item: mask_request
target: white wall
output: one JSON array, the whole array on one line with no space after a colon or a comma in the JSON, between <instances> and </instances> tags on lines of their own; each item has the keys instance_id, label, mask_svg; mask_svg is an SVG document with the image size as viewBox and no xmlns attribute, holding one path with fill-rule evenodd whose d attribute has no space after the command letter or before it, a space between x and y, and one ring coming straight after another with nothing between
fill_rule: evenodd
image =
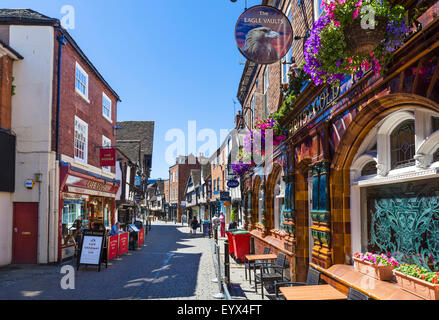
<instances>
[{"instance_id":1,"label":"white wall","mask_svg":"<svg viewBox=\"0 0 439 320\"><path fill-rule=\"evenodd\" d=\"M51 143L52 96L54 53L54 28L49 26L10 26L10 45L23 55L24 59L15 63L13 72L16 86L15 94L12 99L12 131L17 135L16 178L16 191L13 198L13 202L39 202L38 251L38 263L55 262L57 257L58 207L59 191L58 187L59 177L55 154L50 151ZM42 173L42 182L38 184L31 190L25 188L24 183L26 179L33 179L35 173Z\"/></svg>"}]
</instances>

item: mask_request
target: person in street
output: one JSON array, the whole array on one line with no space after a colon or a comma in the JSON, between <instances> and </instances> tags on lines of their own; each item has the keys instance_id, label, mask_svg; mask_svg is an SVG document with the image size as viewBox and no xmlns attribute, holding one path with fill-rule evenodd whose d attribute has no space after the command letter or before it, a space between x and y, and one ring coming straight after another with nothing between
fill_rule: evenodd
<instances>
[{"instance_id":1,"label":"person in street","mask_svg":"<svg viewBox=\"0 0 439 320\"><path fill-rule=\"evenodd\" d=\"M117 222L116 223L112 228L110 232L110 235L117 235L119 232L120 228L120 224L121 223Z\"/></svg>"},{"instance_id":2,"label":"person in street","mask_svg":"<svg viewBox=\"0 0 439 320\"><path fill-rule=\"evenodd\" d=\"M225 237L225 217L223 212L221 212L221 216L219 217L221 230L221 237Z\"/></svg>"},{"instance_id":3,"label":"person in street","mask_svg":"<svg viewBox=\"0 0 439 320\"><path fill-rule=\"evenodd\" d=\"M229 230L237 229L237 223L234 221L230 222L230 223L228 227L228 231Z\"/></svg>"},{"instance_id":4,"label":"person in street","mask_svg":"<svg viewBox=\"0 0 439 320\"><path fill-rule=\"evenodd\" d=\"M196 235L196 231L198 227L198 221L196 216L194 215L191 222L192 232L195 237Z\"/></svg>"}]
</instances>

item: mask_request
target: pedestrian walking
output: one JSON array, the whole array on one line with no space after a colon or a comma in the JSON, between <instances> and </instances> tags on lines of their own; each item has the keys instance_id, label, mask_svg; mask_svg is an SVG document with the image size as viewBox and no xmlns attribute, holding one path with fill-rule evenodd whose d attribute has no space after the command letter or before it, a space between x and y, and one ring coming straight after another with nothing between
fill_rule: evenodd
<instances>
[{"instance_id":1,"label":"pedestrian walking","mask_svg":"<svg viewBox=\"0 0 439 320\"><path fill-rule=\"evenodd\" d=\"M221 229L221 237L225 237L225 217L223 212L221 212L221 216L219 217Z\"/></svg>"},{"instance_id":2,"label":"pedestrian walking","mask_svg":"<svg viewBox=\"0 0 439 320\"><path fill-rule=\"evenodd\" d=\"M193 235L196 236L196 231L198 227L198 221L195 215L194 215L191 223L192 231Z\"/></svg>"},{"instance_id":3,"label":"pedestrian walking","mask_svg":"<svg viewBox=\"0 0 439 320\"><path fill-rule=\"evenodd\" d=\"M119 232L120 228L120 224L121 223L117 222L116 223L112 228L110 232L110 235L117 235Z\"/></svg>"}]
</instances>

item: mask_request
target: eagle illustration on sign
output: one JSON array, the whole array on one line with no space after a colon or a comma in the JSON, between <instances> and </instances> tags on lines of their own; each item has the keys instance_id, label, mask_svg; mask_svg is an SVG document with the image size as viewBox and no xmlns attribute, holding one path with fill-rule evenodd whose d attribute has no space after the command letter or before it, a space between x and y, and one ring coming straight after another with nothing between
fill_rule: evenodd
<instances>
[{"instance_id":1,"label":"eagle illustration on sign","mask_svg":"<svg viewBox=\"0 0 439 320\"><path fill-rule=\"evenodd\" d=\"M293 37L291 24L287 17L280 11L274 7L266 6L254 6L243 13L239 18L235 30L235 36L238 48L243 55L249 60L259 64L271 64L280 60L287 54L291 46Z\"/></svg>"}]
</instances>

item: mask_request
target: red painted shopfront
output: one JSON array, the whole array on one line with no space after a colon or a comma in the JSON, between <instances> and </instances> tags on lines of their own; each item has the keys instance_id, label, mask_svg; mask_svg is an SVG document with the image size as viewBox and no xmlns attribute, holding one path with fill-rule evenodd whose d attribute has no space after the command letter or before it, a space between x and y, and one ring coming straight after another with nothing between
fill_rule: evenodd
<instances>
[{"instance_id":1,"label":"red painted shopfront","mask_svg":"<svg viewBox=\"0 0 439 320\"><path fill-rule=\"evenodd\" d=\"M78 232L80 228L87 229L110 229L115 222L116 194L120 185L118 181L96 175L73 167L68 163L61 163L60 168L60 190L59 205L60 209L59 222L59 249L58 254L60 260L68 258L74 254L75 244L79 241Z\"/></svg>"}]
</instances>

